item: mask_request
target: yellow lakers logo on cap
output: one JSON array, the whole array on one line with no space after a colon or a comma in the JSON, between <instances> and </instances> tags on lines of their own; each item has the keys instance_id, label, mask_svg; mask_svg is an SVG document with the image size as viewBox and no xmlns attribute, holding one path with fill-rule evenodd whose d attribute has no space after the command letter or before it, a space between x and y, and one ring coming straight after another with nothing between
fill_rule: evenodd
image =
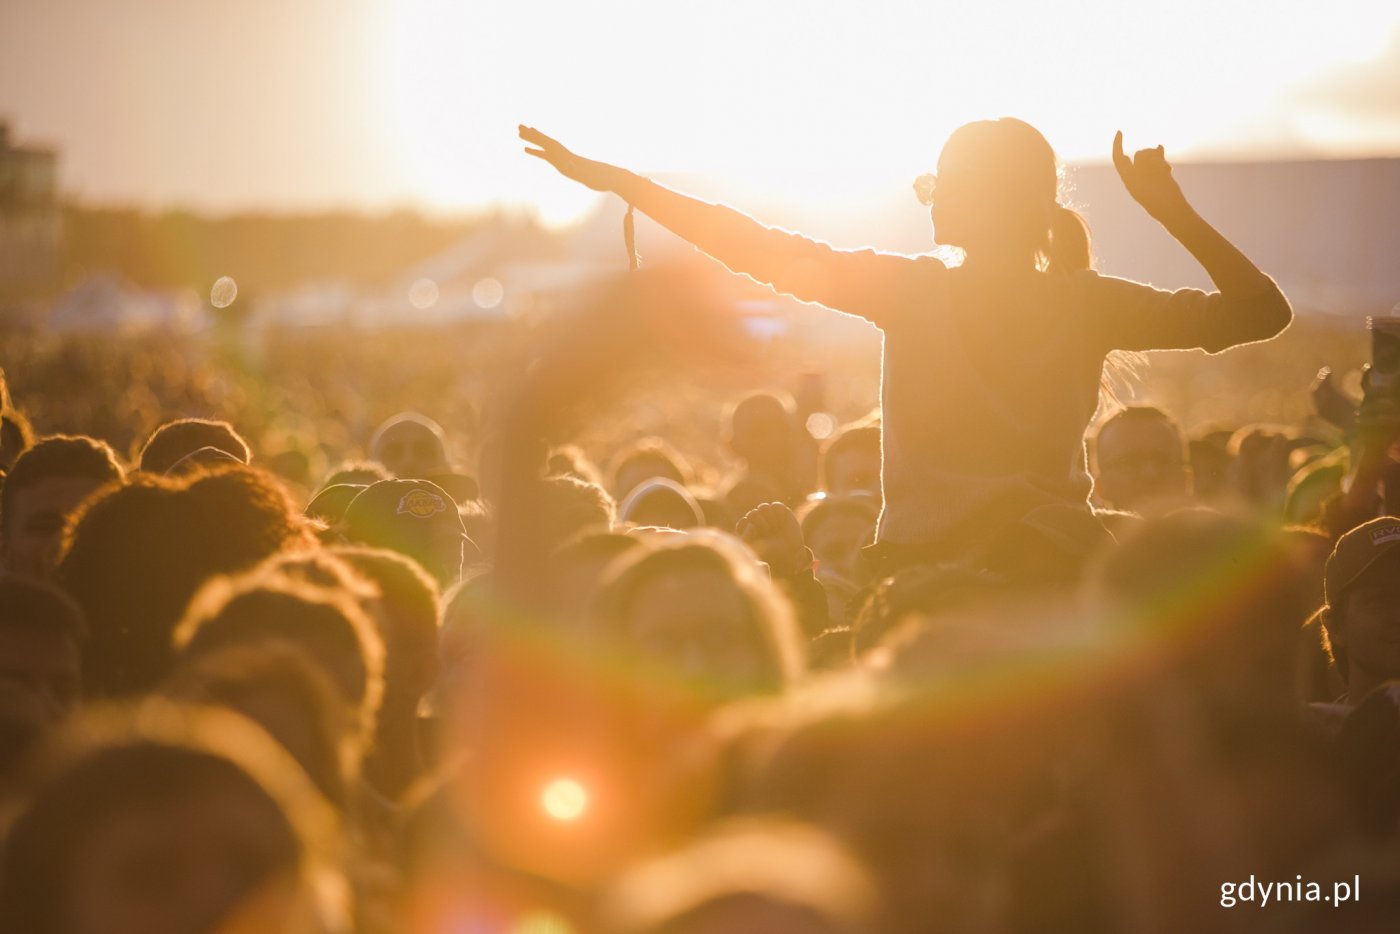
<instances>
[{"instance_id":1,"label":"yellow lakers logo on cap","mask_svg":"<svg viewBox=\"0 0 1400 934\"><path fill-rule=\"evenodd\" d=\"M440 512L446 511L447 507L442 497L436 494L423 490L415 490L401 497L396 510L397 514L409 514L417 518L427 518Z\"/></svg>"}]
</instances>

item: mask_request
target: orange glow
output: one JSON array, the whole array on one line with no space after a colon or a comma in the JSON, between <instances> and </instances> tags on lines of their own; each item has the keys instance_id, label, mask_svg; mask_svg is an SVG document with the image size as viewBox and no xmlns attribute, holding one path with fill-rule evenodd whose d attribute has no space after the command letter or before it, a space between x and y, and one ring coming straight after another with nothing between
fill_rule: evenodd
<instances>
[{"instance_id":1,"label":"orange glow","mask_svg":"<svg viewBox=\"0 0 1400 934\"><path fill-rule=\"evenodd\" d=\"M155 0L103 5L56 0L0 9L0 109L19 134L59 149L64 189L97 201L221 209L419 206L443 212L527 204L549 222L576 218L599 198L521 158L513 131L518 122L543 127L585 154L649 173L688 173L727 186L712 193L731 200L766 198L841 209L889 191L904 192L954 127L973 119L1015 114L1041 129L1064 158L1105 160L1114 129L1162 143L1176 156L1223 153L1264 157L1382 155L1400 151L1400 118L1382 94L1400 72L1399 12L1389 0L1364 0L1330 7L1290 2L1137 4L1092 0L1070 6L1029 0L996 4L917 0L861 5L833 0L667 4L405 0L395 3L192 5L177 12ZM105 79L102 107L71 73L74 60Z\"/></svg>"},{"instance_id":2,"label":"orange glow","mask_svg":"<svg viewBox=\"0 0 1400 934\"><path fill-rule=\"evenodd\" d=\"M589 801L587 790L578 782L569 778L558 778L548 783L543 789L540 796L541 807L551 819L561 822L572 822L581 818L587 809Z\"/></svg>"}]
</instances>

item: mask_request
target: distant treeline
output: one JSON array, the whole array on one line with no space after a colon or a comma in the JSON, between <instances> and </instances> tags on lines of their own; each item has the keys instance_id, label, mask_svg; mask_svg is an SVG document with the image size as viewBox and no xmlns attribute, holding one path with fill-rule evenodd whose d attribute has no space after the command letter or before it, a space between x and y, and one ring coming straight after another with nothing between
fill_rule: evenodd
<instances>
[{"instance_id":1,"label":"distant treeline","mask_svg":"<svg viewBox=\"0 0 1400 934\"><path fill-rule=\"evenodd\" d=\"M387 214L329 213L306 215L241 215L213 218L182 211L151 213L130 209L104 209L65 206L60 289L70 287L92 272L115 272L137 286L159 289L191 287L203 289L220 276L233 276L241 292L254 293L286 287L310 280L336 279L366 285L380 284L406 267L460 241L491 221L489 217L462 219L431 219L407 210Z\"/></svg>"}]
</instances>

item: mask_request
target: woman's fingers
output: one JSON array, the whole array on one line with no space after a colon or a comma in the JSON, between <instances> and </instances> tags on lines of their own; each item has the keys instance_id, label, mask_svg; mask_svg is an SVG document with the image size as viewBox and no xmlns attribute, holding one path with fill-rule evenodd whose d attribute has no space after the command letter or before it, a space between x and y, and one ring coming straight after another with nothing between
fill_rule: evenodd
<instances>
[{"instance_id":1,"label":"woman's fingers","mask_svg":"<svg viewBox=\"0 0 1400 934\"><path fill-rule=\"evenodd\" d=\"M1132 161L1125 153L1123 147L1123 135L1121 130L1116 133L1113 143L1112 154L1113 161L1120 174L1127 172L1132 169Z\"/></svg>"},{"instance_id":2,"label":"woman's fingers","mask_svg":"<svg viewBox=\"0 0 1400 934\"><path fill-rule=\"evenodd\" d=\"M567 152L567 149L552 138L532 127L522 125L518 127L519 136L525 141L534 144L543 150L556 149Z\"/></svg>"},{"instance_id":3,"label":"woman's fingers","mask_svg":"<svg viewBox=\"0 0 1400 934\"><path fill-rule=\"evenodd\" d=\"M1164 146L1160 145L1150 149L1137 150L1131 157L1124 152L1122 132L1120 130L1115 136L1113 146L1113 162L1120 176L1126 182L1143 180L1145 173L1159 174L1162 170L1171 168L1165 158Z\"/></svg>"}]
</instances>

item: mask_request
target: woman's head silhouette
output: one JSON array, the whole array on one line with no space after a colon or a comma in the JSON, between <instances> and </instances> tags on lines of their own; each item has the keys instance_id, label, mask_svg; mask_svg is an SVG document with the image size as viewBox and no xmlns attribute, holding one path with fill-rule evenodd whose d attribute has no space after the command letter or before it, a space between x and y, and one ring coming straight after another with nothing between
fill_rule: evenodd
<instances>
[{"instance_id":1,"label":"woman's head silhouette","mask_svg":"<svg viewBox=\"0 0 1400 934\"><path fill-rule=\"evenodd\" d=\"M936 242L959 247L978 263L1029 265L1054 272L1089 268L1088 230L1079 216L1058 203L1059 171L1054 151L1040 132L1020 119L1006 117L967 123L953 132L940 154L936 176L923 176L914 184L921 200L930 206Z\"/></svg>"}]
</instances>

